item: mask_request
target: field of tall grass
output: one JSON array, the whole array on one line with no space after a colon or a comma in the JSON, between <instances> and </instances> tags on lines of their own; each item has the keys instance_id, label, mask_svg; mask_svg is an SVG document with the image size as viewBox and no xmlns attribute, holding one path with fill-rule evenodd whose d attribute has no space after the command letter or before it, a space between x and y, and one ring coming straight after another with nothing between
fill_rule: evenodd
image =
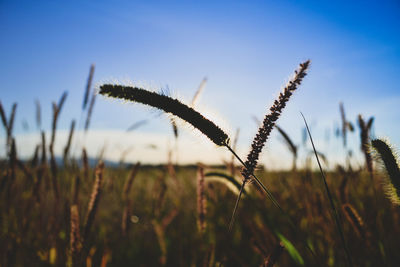
<instances>
[{"instance_id":1,"label":"field of tall grass","mask_svg":"<svg viewBox=\"0 0 400 267\"><path fill-rule=\"evenodd\" d=\"M9 113L0 104L0 110L5 138L0 141L6 147L7 157L0 161L0 266L398 266L400 261L400 209L400 174L398 156L387 140L370 138L374 120L359 116L354 124L346 118L344 106L340 104L342 124L336 138L343 139L343 148L347 146L347 133L360 131L359 148L365 162L362 166L353 164L350 155L344 164L325 171L319 162L328 158L313 145L311 132L306 132L314 154L306 160L298 157L298 148L286 132L276 124L294 92L300 93L302 80L307 76L310 60L299 66L263 119L246 158L242 158L235 152L237 138L229 136L216 124L195 110L195 97L189 106L166 95L148 91L142 88L111 84L102 84L96 93L92 87L94 65L90 69L82 109L85 115L84 131L90 131L90 121L96 97L106 96L144 104L173 115L171 122L178 143L179 139L176 120L181 119L192 125L218 146L223 147L232 154L232 160L222 165L178 165L171 158L165 164L154 166L137 163L129 164L111 164L101 158L89 159L85 147L78 148L82 151L80 159L73 156L75 121L71 121L71 131L62 156L54 154L54 144L57 133L57 122L67 97L65 92L57 103L53 103L52 132L42 132L42 141L37 146L30 159L21 159L18 155L13 127L18 104L13 105ZM287 171L266 171L258 159L263 149L268 149L268 139L272 130L280 132L293 156L293 168ZM40 103L37 103L36 124L41 125ZM298 164L312 160L318 162L316 170L309 164ZM305 119L305 129L309 130Z\"/></svg>"}]
</instances>

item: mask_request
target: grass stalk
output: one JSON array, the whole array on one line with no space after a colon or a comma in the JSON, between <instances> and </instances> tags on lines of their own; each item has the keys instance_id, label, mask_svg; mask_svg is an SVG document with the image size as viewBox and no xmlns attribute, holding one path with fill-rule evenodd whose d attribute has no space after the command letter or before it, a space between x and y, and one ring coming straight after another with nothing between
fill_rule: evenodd
<instances>
[{"instance_id":1,"label":"grass stalk","mask_svg":"<svg viewBox=\"0 0 400 267\"><path fill-rule=\"evenodd\" d=\"M112 97L140 103L160 109L167 113L170 113L178 117L192 125L200 131L218 146L223 146L229 143L228 135L214 123L190 107L182 103L178 100L155 92L152 92L136 87L125 86L108 84L100 85L100 94Z\"/></svg>"},{"instance_id":2,"label":"grass stalk","mask_svg":"<svg viewBox=\"0 0 400 267\"><path fill-rule=\"evenodd\" d=\"M90 67L90 69L88 77L85 91L84 98L82 106L82 110L85 110L89 99L90 91L94 74L95 69L95 65L93 63Z\"/></svg>"},{"instance_id":3,"label":"grass stalk","mask_svg":"<svg viewBox=\"0 0 400 267\"><path fill-rule=\"evenodd\" d=\"M331 208L332 213L337 229L339 233L343 248L344 251L346 256L347 262L349 266L353 266L352 261L351 255L348 249L346 244L342 227L340 221L338 213L334 203L333 198L330 191L326 181L325 173L324 173L319 159L318 154L316 149L312 138L311 133L306 120L303 114L301 113L302 116L307 130L308 135L310 139L319 168L323 182L325 190L327 194Z\"/></svg>"},{"instance_id":4,"label":"grass stalk","mask_svg":"<svg viewBox=\"0 0 400 267\"><path fill-rule=\"evenodd\" d=\"M64 156L63 154L64 162L66 162L67 161L68 155L71 145L74 131L75 127L75 120L72 120L70 128L70 130L68 138L67 143L64 149Z\"/></svg>"}]
</instances>

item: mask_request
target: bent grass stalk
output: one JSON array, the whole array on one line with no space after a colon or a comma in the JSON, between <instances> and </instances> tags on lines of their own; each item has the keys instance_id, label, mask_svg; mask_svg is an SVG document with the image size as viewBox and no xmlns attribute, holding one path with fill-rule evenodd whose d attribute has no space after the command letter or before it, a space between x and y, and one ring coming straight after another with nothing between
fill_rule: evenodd
<instances>
[{"instance_id":1,"label":"bent grass stalk","mask_svg":"<svg viewBox=\"0 0 400 267\"><path fill-rule=\"evenodd\" d=\"M163 95L145 90L141 88L135 87L117 85L105 84L100 87L100 94L111 97L123 99L148 105L162 110L167 113L170 113L189 123L199 130L218 146L224 146L229 144L229 137L225 132L214 123L206 118L198 112L176 99Z\"/></svg>"},{"instance_id":2,"label":"bent grass stalk","mask_svg":"<svg viewBox=\"0 0 400 267\"><path fill-rule=\"evenodd\" d=\"M238 191L234 191L238 194L241 188L241 184L232 176L224 173L216 172L210 172L205 174L205 178L209 178L206 180L213 180L215 179L220 181L225 184L229 187L233 187ZM246 194L246 192L243 188L243 194Z\"/></svg>"}]
</instances>

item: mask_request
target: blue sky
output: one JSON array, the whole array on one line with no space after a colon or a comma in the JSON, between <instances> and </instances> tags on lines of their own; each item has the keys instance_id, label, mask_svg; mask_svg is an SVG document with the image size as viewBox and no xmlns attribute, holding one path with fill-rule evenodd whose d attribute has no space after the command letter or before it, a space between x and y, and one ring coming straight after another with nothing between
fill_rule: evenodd
<instances>
[{"instance_id":1,"label":"blue sky","mask_svg":"<svg viewBox=\"0 0 400 267\"><path fill-rule=\"evenodd\" d=\"M275 97L299 63L307 59L312 59L312 66L308 76L285 110L279 123L299 144L303 125L299 111L303 112L312 125L314 137L320 141L320 148L333 157L339 157L343 154L338 147L339 141L325 144L324 133L340 122L338 103L343 100L349 120L355 121L357 114L376 117L375 135L389 137L395 145L400 146L400 92L398 82L400 67L400 5L398 1L234 1L141 1L68 1L4 1L0 1L0 84L0 100L8 112L13 102L19 102L15 134L22 135L36 134L34 124L34 100L39 99L42 104L44 127L50 129L51 102L57 100L65 89L69 95L59 123L60 130L67 130L72 118L80 118L83 93L90 65L96 63L94 83L117 81L121 83L131 81L156 90L168 86L172 95L189 101L203 78L207 76L208 82L198 106L222 119L232 133L240 126L241 132L239 142L245 156L257 127L251 118L252 114L262 118ZM130 124L143 119L151 119L150 123L138 129L138 133L172 137L170 126L166 118L138 105L128 105L98 97L91 128L97 132L125 130ZM274 134L271 138L271 152L288 156L278 137ZM358 150L358 133L354 133L352 148ZM27 120L31 129L27 132L23 131L22 120ZM188 129L187 140L199 138Z\"/></svg>"}]
</instances>

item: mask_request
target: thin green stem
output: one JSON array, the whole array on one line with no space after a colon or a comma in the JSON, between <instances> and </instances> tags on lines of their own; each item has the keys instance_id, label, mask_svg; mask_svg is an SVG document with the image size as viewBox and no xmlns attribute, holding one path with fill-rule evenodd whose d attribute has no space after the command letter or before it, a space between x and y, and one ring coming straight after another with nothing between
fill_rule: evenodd
<instances>
[{"instance_id":1,"label":"thin green stem","mask_svg":"<svg viewBox=\"0 0 400 267\"><path fill-rule=\"evenodd\" d=\"M237 198L236 201L234 208L229 225L229 231L233 230L232 229L235 217L241 196L243 192L244 188L246 182L244 180L242 184Z\"/></svg>"},{"instance_id":2,"label":"thin green stem","mask_svg":"<svg viewBox=\"0 0 400 267\"><path fill-rule=\"evenodd\" d=\"M252 173L251 176L267 195L268 197L279 210L284 214L286 214L283 210L281 206L279 204L276 199L268 188ZM239 161L245 168L247 168L246 164L243 161L229 145L225 144L225 145L229 150ZM240 193L236 202L234 213L236 212L236 210L240 197ZM245 183L245 181L244 180L242 187L244 187ZM234 217L233 215L232 218Z\"/></svg>"}]
</instances>

